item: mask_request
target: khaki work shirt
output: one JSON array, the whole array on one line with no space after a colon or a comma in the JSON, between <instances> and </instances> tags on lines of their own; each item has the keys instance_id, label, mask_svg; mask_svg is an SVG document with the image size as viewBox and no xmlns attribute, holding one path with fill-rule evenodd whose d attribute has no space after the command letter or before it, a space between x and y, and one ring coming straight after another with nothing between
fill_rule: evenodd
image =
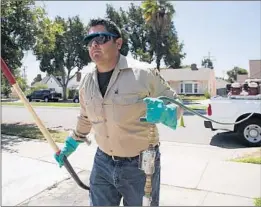
<instances>
[{"instance_id":1,"label":"khaki work shirt","mask_svg":"<svg viewBox=\"0 0 261 207\"><path fill-rule=\"evenodd\" d=\"M96 68L89 72L84 78L79 89L80 113L75 132L79 136L86 136L91 130L100 149L109 155L123 157L133 157L139 155L140 152L148 148L149 144L148 136L149 132L149 123L140 122L140 117L144 117L146 114L146 104L142 101L146 97L152 97L165 96L173 98L176 98L176 94L162 78L156 70L133 68L128 65L126 57L121 54L119 60L114 70L104 97L102 97L99 87ZM156 127L156 135L155 146L159 141L158 131Z\"/></svg>"}]
</instances>

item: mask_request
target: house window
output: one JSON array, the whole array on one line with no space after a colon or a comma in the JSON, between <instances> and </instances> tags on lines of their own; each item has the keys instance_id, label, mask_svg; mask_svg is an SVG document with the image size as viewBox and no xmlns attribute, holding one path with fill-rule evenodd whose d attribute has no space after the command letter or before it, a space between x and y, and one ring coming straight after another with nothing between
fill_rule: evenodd
<instances>
[{"instance_id":1,"label":"house window","mask_svg":"<svg viewBox=\"0 0 261 207\"><path fill-rule=\"evenodd\" d=\"M198 93L198 84L194 84L194 93Z\"/></svg>"},{"instance_id":2,"label":"house window","mask_svg":"<svg viewBox=\"0 0 261 207\"><path fill-rule=\"evenodd\" d=\"M186 83L185 86L185 93L193 93L192 87L192 83Z\"/></svg>"}]
</instances>

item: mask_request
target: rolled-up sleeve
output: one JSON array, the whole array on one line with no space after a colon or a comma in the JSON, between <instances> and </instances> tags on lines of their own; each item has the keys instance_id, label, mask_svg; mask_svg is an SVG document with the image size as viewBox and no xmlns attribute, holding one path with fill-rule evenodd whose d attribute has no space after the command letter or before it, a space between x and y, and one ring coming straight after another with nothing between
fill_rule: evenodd
<instances>
[{"instance_id":1,"label":"rolled-up sleeve","mask_svg":"<svg viewBox=\"0 0 261 207\"><path fill-rule=\"evenodd\" d=\"M170 86L167 82L160 74L156 69L152 70L148 70L148 84L150 91L150 96L153 97L165 96L170 98L175 99L181 100L176 91L172 88ZM177 118L179 119L183 112L182 108L178 106L177 105L178 111L177 115L179 116Z\"/></svg>"},{"instance_id":2,"label":"rolled-up sleeve","mask_svg":"<svg viewBox=\"0 0 261 207\"><path fill-rule=\"evenodd\" d=\"M85 85L86 87L85 80L87 78L85 78L79 88L79 95L80 111L79 115L77 117L77 122L75 130L73 130L73 138L75 138L77 140L85 139L86 137L90 132L92 127L87 115L86 109L85 98Z\"/></svg>"}]
</instances>

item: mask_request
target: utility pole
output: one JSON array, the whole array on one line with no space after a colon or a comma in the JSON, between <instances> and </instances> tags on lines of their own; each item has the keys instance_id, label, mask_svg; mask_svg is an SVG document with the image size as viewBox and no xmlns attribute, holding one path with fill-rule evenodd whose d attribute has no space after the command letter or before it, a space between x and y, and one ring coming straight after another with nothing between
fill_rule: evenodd
<instances>
[{"instance_id":1,"label":"utility pole","mask_svg":"<svg viewBox=\"0 0 261 207\"><path fill-rule=\"evenodd\" d=\"M27 66L24 66L23 71L23 78L26 79L27 78L26 71Z\"/></svg>"},{"instance_id":2,"label":"utility pole","mask_svg":"<svg viewBox=\"0 0 261 207\"><path fill-rule=\"evenodd\" d=\"M208 59L212 61L212 62L217 60L215 58L215 57L210 55L212 54L209 52L208 51L208 56L204 56L203 59ZM213 59L212 60L212 58L213 58Z\"/></svg>"},{"instance_id":3,"label":"utility pole","mask_svg":"<svg viewBox=\"0 0 261 207\"><path fill-rule=\"evenodd\" d=\"M213 61L216 61L215 57L210 55L212 54L209 52L208 51L208 56L204 56L203 58L203 62L205 60L211 61L213 65ZM208 66L208 61L207 64Z\"/></svg>"}]
</instances>

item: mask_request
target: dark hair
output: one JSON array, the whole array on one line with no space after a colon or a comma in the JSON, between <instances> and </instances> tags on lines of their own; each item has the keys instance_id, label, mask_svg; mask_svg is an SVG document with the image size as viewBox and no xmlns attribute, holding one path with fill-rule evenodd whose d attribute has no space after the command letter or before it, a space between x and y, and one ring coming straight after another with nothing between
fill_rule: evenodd
<instances>
[{"instance_id":1,"label":"dark hair","mask_svg":"<svg viewBox=\"0 0 261 207\"><path fill-rule=\"evenodd\" d=\"M100 25L104 26L107 31L108 32L112 33L118 36L118 38L122 36L121 33L121 31L117 25L112 21L105 19L97 18L99 19L91 19L88 25L88 32L90 28L90 27L94 27L95 26Z\"/></svg>"}]
</instances>

